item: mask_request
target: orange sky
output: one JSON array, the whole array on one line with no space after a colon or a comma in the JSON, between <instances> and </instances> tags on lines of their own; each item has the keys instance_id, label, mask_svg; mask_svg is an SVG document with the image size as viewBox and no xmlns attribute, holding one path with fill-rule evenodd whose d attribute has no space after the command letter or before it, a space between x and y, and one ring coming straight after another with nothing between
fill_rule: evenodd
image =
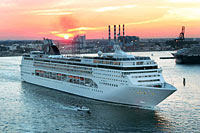
<instances>
[{"instance_id":1,"label":"orange sky","mask_svg":"<svg viewBox=\"0 0 200 133\"><path fill-rule=\"evenodd\" d=\"M100 38L107 38L107 26L117 24L125 24L126 30L126 35L134 35L147 38L152 37L177 37L179 34L183 25L186 26L186 37L200 37L200 28L199 24L200 20L200 0L40 0L1 0L0 5L0 14L1 18L0 25L0 40L13 39L41 39L44 37L55 39L60 39L66 37L66 33L70 37L76 34L86 34L87 39Z\"/></svg>"}]
</instances>

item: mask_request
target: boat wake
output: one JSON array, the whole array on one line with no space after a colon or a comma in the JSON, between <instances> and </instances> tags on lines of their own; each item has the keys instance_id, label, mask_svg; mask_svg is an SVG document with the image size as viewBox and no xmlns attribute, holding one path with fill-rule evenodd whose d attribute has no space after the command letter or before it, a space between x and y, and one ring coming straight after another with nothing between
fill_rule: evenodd
<instances>
[{"instance_id":1,"label":"boat wake","mask_svg":"<svg viewBox=\"0 0 200 133\"><path fill-rule=\"evenodd\" d=\"M79 111L87 112L91 110L90 109L84 106L75 106L69 105L71 106L66 106L62 105L62 107L64 110L68 110Z\"/></svg>"}]
</instances>

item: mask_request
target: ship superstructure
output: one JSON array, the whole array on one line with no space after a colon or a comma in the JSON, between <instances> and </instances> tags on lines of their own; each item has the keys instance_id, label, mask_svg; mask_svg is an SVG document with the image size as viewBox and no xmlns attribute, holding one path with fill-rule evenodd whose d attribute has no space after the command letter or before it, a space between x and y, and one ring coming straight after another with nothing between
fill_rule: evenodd
<instances>
[{"instance_id":1,"label":"ship superstructure","mask_svg":"<svg viewBox=\"0 0 200 133\"><path fill-rule=\"evenodd\" d=\"M59 51L53 43L52 40L46 39L44 41L44 51L34 51L29 54L25 54L22 58L21 69L21 76L24 81L38 85L39 85L62 91L80 96L103 101L132 106L155 106L174 92L176 88L169 84L165 82L162 75L162 71L155 62L148 57L141 57L129 55L122 51L118 45L114 45L115 52L112 54L103 53L100 51L98 52L98 56L93 57L87 56L68 56L60 55Z\"/></svg>"}]
</instances>

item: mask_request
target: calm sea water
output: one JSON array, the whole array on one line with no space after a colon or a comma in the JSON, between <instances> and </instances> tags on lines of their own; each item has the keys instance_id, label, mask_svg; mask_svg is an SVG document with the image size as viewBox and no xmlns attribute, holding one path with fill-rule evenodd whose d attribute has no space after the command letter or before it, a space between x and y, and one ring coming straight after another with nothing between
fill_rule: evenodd
<instances>
[{"instance_id":1,"label":"calm sea water","mask_svg":"<svg viewBox=\"0 0 200 133\"><path fill-rule=\"evenodd\" d=\"M154 108L148 109L142 109L118 106L75 96L24 82L21 82L20 77L20 71L19 66L21 61L21 57L0 57L0 132L22 133L25 132L49 132L47 133L64 132L200 132L200 65L177 65L174 60L160 60L159 56L171 56L169 52L138 52L134 55L140 55L151 56L151 58L155 59L159 65L163 70L163 75L166 81L174 85L178 89L177 91ZM83 112L79 112L69 108L72 105L87 106L91 111L91 115ZM186 86L184 87L182 82L184 77L186 80Z\"/></svg>"}]
</instances>

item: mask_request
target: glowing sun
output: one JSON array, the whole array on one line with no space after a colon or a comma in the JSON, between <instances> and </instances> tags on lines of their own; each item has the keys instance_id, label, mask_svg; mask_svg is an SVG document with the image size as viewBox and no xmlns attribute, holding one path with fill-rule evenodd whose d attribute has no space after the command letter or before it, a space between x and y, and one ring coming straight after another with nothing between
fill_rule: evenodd
<instances>
[{"instance_id":1,"label":"glowing sun","mask_svg":"<svg viewBox=\"0 0 200 133\"><path fill-rule=\"evenodd\" d=\"M64 34L64 39L69 39L69 35L67 33L65 36Z\"/></svg>"}]
</instances>

